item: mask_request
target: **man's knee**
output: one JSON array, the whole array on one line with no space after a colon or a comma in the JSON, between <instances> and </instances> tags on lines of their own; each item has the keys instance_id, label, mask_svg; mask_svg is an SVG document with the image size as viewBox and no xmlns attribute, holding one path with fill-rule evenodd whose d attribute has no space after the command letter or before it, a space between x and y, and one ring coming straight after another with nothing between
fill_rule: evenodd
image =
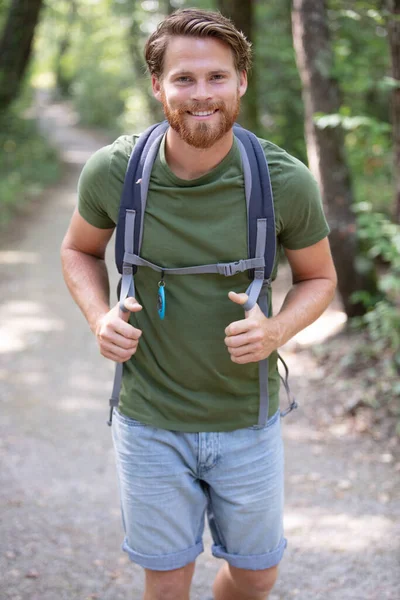
<instances>
[{"instance_id":1,"label":"man's knee","mask_svg":"<svg viewBox=\"0 0 400 600\"><path fill-rule=\"evenodd\" d=\"M195 563L191 563L182 568L169 571L155 571L146 569L145 573L146 585L144 600L188 600L191 582L193 575Z\"/></svg>"},{"instance_id":2,"label":"man's knee","mask_svg":"<svg viewBox=\"0 0 400 600\"><path fill-rule=\"evenodd\" d=\"M252 570L240 569L229 565L230 574L236 585L243 593L257 597L264 598L272 589L276 581L278 574L278 566L275 566L268 569L254 571Z\"/></svg>"}]
</instances>

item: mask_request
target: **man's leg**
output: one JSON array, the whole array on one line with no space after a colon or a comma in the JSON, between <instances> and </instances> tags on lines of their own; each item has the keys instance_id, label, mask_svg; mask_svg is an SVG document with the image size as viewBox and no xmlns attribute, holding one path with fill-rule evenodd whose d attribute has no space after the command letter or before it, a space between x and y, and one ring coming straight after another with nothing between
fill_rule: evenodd
<instances>
[{"instance_id":1,"label":"man's leg","mask_svg":"<svg viewBox=\"0 0 400 600\"><path fill-rule=\"evenodd\" d=\"M131 560L145 569L146 582L144 600L188 600L195 559L203 550L202 538L207 499L197 476L197 434L187 434L154 428L141 423L115 411L113 422L113 437L116 453L116 461L125 536L123 548L128 554Z\"/></svg>"},{"instance_id":2,"label":"man's leg","mask_svg":"<svg viewBox=\"0 0 400 600\"><path fill-rule=\"evenodd\" d=\"M214 600L266 600L277 579L278 570L277 566L264 570L254 571L244 569L240 569L233 567L227 563L224 563L215 580L213 588Z\"/></svg>"},{"instance_id":3,"label":"man's leg","mask_svg":"<svg viewBox=\"0 0 400 600\"><path fill-rule=\"evenodd\" d=\"M217 462L204 475L205 490L209 499L208 506L209 523L214 543L212 552L215 557L224 559L226 563L217 576L214 586L215 600L264 600L274 586L278 571L277 566L282 558L286 545L283 530L284 456L280 425L280 416L277 412L264 427L256 427L220 433L215 444L218 449Z\"/></svg>"},{"instance_id":4,"label":"man's leg","mask_svg":"<svg viewBox=\"0 0 400 600\"><path fill-rule=\"evenodd\" d=\"M157 571L145 569L145 592L143 600L189 600L190 587L196 563L192 562L184 567L170 571Z\"/></svg>"}]
</instances>

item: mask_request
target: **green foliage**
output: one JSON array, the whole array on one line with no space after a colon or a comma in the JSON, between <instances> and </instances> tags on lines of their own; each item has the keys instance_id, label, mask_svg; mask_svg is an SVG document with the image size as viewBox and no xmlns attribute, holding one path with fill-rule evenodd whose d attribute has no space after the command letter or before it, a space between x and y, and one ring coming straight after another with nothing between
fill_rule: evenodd
<instances>
[{"instance_id":1,"label":"green foliage","mask_svg":"<svg viewBox=\"0 0 400 600\"><path fill-rule=\"evenodd\" d=\"M59 174L58 163L56 155L39 133L34 120L20 116L20 106L16 106L0 119L0 229L8 223L15 209L42 191L43 187L56 179Z\"/></svg>"},{"instance_id":2,"label":"green foliage","mask_svg":"<svg viewBox=\"0 0 400 600\"><path fill-rule=\"evenodd\" d=\"M315 114L315 123L320 128L341 126L345 134L345 141L348 161L351 171L355 197L357 202L371 201L375 211L382 211L390 215L393 191L392 170L391 126L385 121L380 121L376 118L364 115L354 115L350 106L342 106L339 113L326 115L320 114Z\"/></svg>"},{"instance_id":3,"label":"green foliage","mask_svg":"<svg viewBox=\"0 0 400 600\"><path fill-rule=\"evenodd\" d=\"M356 205L359 238L364 249L366 258L378 264L380 276L378 282L379 298L373 298L365 291L354 294L354 301L362 301L368 310L364 316L353 320L353 326L366 328L370 342L370 351L376 356L384 356L391 361L394 370L400 371L400 226L392 222L386 215L374 212L371 203L364 202Z\"/></svg>"}]
</instances>

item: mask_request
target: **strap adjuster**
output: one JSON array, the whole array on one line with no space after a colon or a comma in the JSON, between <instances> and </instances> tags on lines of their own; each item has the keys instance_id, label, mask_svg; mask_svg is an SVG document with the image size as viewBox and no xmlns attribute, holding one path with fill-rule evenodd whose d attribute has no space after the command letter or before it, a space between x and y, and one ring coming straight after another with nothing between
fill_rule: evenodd
<instances>
[{"instance_id":1,"label":"strap adjuster","mask_svg":"<svg viewBox=\"0 0 400 600\"><path fill-rule=\"evenodd\" d=\"M244 260L240 260L232 263L218 263L217 267L218 273L227 277L235 275L246 270L246 263Z\"/></svg>"},{"instance_id":2,"label":"strap adjuster","mask_svg":"<svg viewBox=\"0 0 400 600\"><path fill-rule=\"evenodd\" d=\"M133 266L128 263L124 262L123 264L122 275L128 275L132 276L133 274Z\"/></svg>"}]
</instances>

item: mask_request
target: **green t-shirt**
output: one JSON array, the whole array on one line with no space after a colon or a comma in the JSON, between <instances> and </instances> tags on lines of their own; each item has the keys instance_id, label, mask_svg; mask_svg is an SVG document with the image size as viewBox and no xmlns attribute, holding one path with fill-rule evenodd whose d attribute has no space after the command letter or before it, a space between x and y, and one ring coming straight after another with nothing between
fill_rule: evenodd
<instances>
[{"instance_id":1,"label":"green t-shirt","mask_svg":"<svg viewBox=\"0 0 400 600\"><path fill-rule=\"evenodd\" d=\"M228 431L257 424L259 405L259 386L258 363L239 365L232 362L224 341L227 324L244 318L243 309L229 300L228 291L244 292L250 283L246 272L228 278L220 275L169 275L165 276L166 314L164 321L159 318L157 308L159 273L145 267L139 268L135 277L136 298L143 307L143 311L131 315L130 322L143 332L136 355L125 363L119 410L123 413L147 424L166 429L191 432L206 431ZM142 245L140 255L146 260L166 268L174 268L247 259L247 221L240 153L236 142L221 163L206 175L190 181L180 179L170 170L165 158L165 146L163 141L152 170L146 207ZM327 236L329 231L322 209L320 195L315 181L305 165L268 141L260 140L269 165L274 201L278 248L299 249L312 245ZM112 228L117 223L120 200L128 159L139 136L122 136L112 144L97 151L84 166L79 182L79 212L86 221L97 228ZM269 416L276 412L279 402L279 381L276 352L269 357Z\"/></svg>"}]
</instances>

